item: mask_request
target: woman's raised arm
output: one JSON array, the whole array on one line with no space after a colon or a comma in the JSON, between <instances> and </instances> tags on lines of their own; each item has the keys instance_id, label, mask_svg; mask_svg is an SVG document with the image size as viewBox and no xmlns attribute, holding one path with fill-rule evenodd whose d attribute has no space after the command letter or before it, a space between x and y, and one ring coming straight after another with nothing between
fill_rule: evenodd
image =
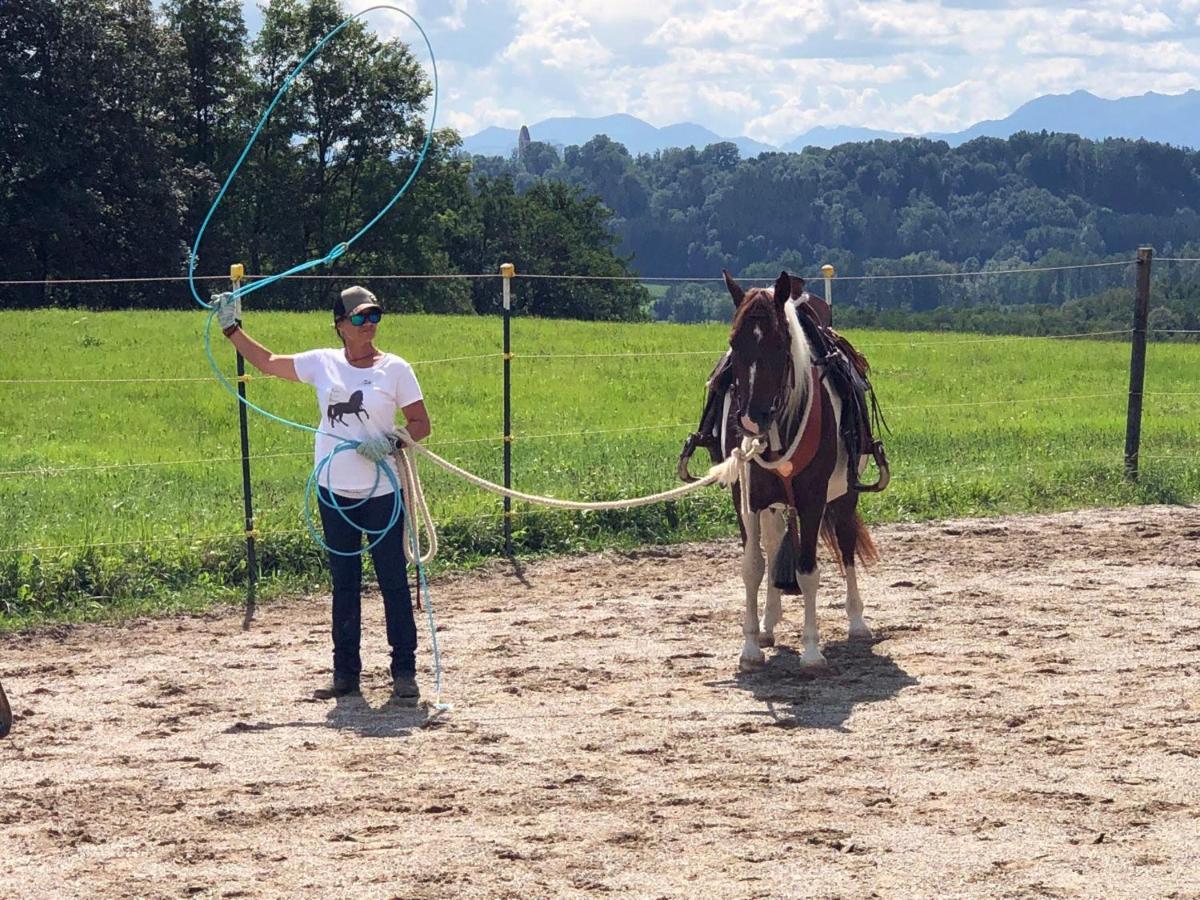
<instances>
[{"instance_id":1,"label":"woman's raised arm","mask_svg":"<svg viewBox=\"0 0 1200 900\"><path fill-rule=\"evenodd\" d=\"M226 335L238 351L248 362L265 375L272 376L291 381L300 381L295 368L293 355L282 355L274 353L247 335L238 324Z\"/></svg>"}]
</instances>

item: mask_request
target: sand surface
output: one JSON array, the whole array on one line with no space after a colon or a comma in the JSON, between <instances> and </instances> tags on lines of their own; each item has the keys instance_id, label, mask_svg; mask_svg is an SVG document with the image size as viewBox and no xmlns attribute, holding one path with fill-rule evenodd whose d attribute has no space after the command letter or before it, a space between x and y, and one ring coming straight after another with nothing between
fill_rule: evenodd
<instances>
[{"instance_id":1,"label":"sand surface","mask_svg":"<svg viewBox=\"0 0 1200 900\"><path fill-rule=\"evenodd\" d=\"M875 528L883 561L859 577L875 641L848 642L841 578L826 557L820 611L826 670L814 673L797 666L801 604L786 597L779 642L761 673L738 674L742 596L737 545L727 541L509 565L433 583L450 712L389 706L381 607L373 593L366 598L364 696L335 702L308 699L329 670L327 597L272 603L243 631L240 610L0 638L0 676L16 715L12 733L0 742L0 896L188 896L519 897L596 894L645 897L886 896L1029 896L1200 897L1200 508L1149 507ZM421 687L432 686L428 636L422 624Z\"/></svg>"}]
</instances>

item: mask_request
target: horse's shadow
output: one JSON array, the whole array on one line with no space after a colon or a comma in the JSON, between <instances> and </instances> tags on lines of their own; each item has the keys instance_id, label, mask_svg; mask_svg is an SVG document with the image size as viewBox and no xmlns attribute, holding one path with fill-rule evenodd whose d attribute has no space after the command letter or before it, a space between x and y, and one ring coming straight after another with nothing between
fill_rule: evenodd
<instances>
[{"instance_id":1,"label":"horse's shadow","mask_svg":"<svg viewBox=\"0 0 1200 900\"><path fill-rule=\"evenodd\" d=\"M875 647L884 637L871 640L845 640L826 643L821 647L829 665L815 669L801 666L800 653L787 646L778 646L764 669L754 673L737 673L735 684L766 705L766 713L781 727L822 728L844 731L846 722L856 705L890 699L905 687L917 684L917 680L900 668L892 658L875 652Z\"/></svg>"}]
</instances>

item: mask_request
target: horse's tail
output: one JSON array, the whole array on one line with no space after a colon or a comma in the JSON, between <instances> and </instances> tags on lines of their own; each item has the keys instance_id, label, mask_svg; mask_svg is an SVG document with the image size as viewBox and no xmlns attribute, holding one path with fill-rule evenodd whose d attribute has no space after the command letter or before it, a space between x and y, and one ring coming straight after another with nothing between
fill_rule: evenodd
<instances>
[{"instance_id":1,"label":"horse's tail","mask_svg":"<svg viewBox=\"0 0 1200 900\"><path fill-rule=\"evenodd\" d=\"M866 525L856 510L854 514L855 519L854 524L856 530L855 555L859 562L868 567L878 562L881 556ZM834 521L827 515L822 521L821 534L822 541L838 564L839 571L844 575L845 568Z\"/></svg>"},{"instance_id":2,"label":"horse's tail","mask_svg":"<svg viewBox=\"0 0 1200 900\"><path fill-rule=\"evenodd\" d=\"M856 548L856 556L866 567L879 562L880 556L878 549L862 517L856 511L855 516L855 525L857 533Z\"/></svg>"}]
</instances>

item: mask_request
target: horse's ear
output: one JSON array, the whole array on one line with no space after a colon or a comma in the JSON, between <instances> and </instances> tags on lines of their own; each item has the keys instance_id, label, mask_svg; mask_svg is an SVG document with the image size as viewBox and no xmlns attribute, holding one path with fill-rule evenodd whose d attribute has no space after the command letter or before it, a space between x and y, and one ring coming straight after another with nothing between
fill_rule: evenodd
<instances>
[{"instance_id":1,"label":"horse's ear","mask_svg":"<svg viewBox=\"0 0 1200 900\"><path fill-rule=\"evenodd\" d=\"M786 302L791 296L791 279L787 272L783 271L778 278L774 287L774 296L778 304Z\"/></svg>"},{"instance_id":2,"label":"horse's ear","mask_svg":"<svg viewBox=\"0 0 1200 900\"><path fill-rule=\"evenodd\" d=\"M799 276L792 276L791 281L791 299L797 299L802 296L805 284L805 280Z\"/></svg>"},{"instance_id":3,"label":"horse's ear","mask_svg":"<svg viewBox=\"0 0 1200 900\"><path fill-rule=\"evenodd\" d=\"M744 299L745 295L745 291L733 278L728 271L723 269L722 272L725 283L734 301L735 307L740 306Z\"/></svg>"}]
</instances>

